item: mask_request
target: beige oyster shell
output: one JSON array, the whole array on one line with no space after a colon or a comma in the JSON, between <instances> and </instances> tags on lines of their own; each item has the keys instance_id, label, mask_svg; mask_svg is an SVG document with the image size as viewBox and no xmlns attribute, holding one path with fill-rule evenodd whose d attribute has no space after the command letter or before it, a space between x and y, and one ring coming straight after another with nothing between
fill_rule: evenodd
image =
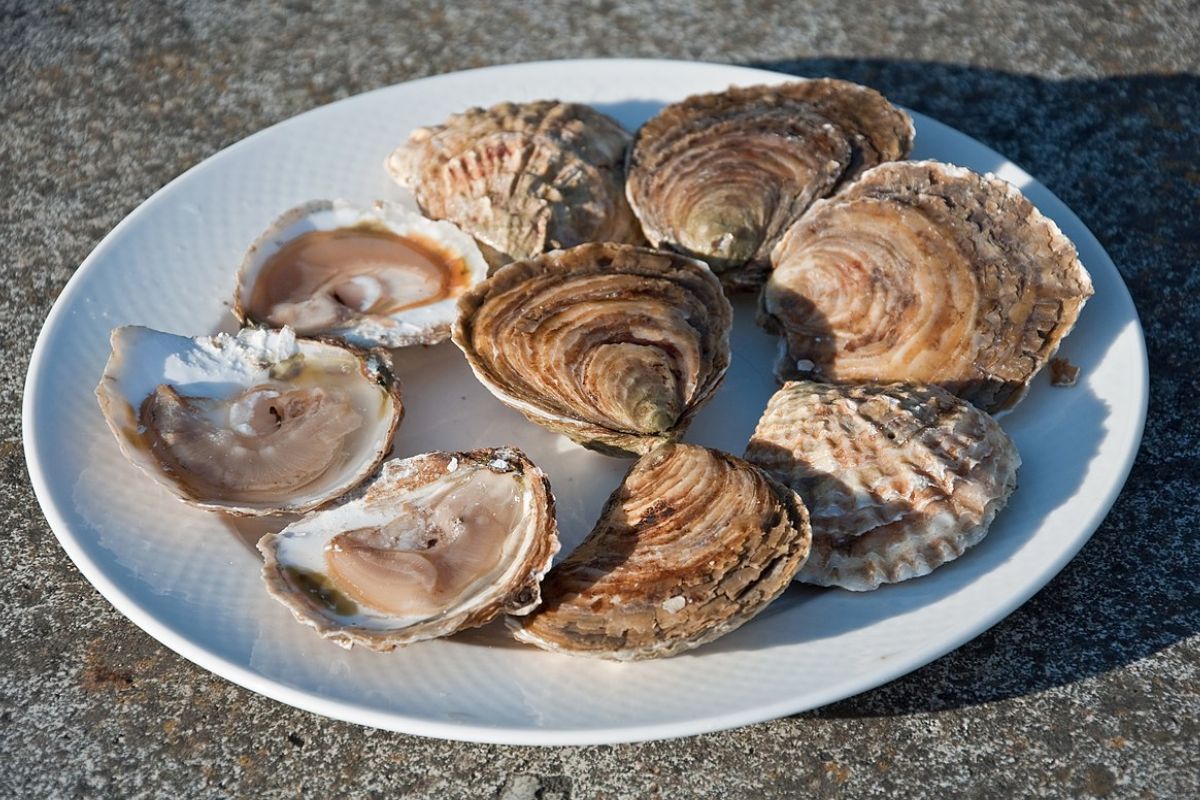
<instances>
[{"instance_id":1,"label":"beige oyster shell","mask_svg":"<svg viewBox=\"0 0 1200 800\"><path fill-rule=\"evenodd\" d=\"M356 346L393 348L435 344L449 338L459 296L487 275L488 266L474 240L449 222L431 220L394 204L379 202L367 210L340 200L316 200L292 209L275 221L250 248L240 269L233 312L243 323L292 328L301 335L336 337Z\"/></svg>"},{"instance_id":2,"label":"beige oyster shell","mask_svg":"<svg viewBox=\"0 0 1200 800\"><path fill-rule=\"evenodd\" d=\"M629 152L627 196L651 244L706 260L731 290L757 289L770 267L770 252L785 230L814 202L875 164L908 156L915 134L910 118L874 90L842 80L816 79L773 85L753 86L694 96L668 106L639 129Z\"/></svg>"},{"instance_id":3,"label":"beige oyster shell","mask_svg":"<svg viewBox=\"0 0 1200 800\"><path fill-rule=\"evenodd\" d=\"M979 542L1014 489L1020 458L1011 440L990 416L938 387L900 384L833 386L809 382L789 382L771 398L744 456L798 492L808 507L813 533L812 554L797 576L803 582L863 591L926 574Z\"/></svg>"},{"instance_id":4,"label":"beige oyster shell","mask_svg":"<svg viewBox=\"0 0 1200 800\"><path fill-rule=\"evenodd\" d=\"M680 437L697 410L717 389L729 365L732 310L715 276L701 263L678 255L618 244L589 244L506 265L462 298L452 340L463 350L474 373L493 394L537 424L563 434L584 446L615 454L639 454Z\"/></svg>"},{"instance_id":5,"label":"beige oyster shell","mask_svg":"<svg viewBox=\"0 0 1200 800\"><path fill-rule=\"evenodd\" d=\"M582 544L548 574L542 586L544 602L531 616L508 620L517 638L550 651L625 661L673 656L719 638L752 618L784 590L808 555L811 537L805 506L793 492L739 458L695 445L669 444L641 458L609 499L596 526Z\"/></svg>"},{"instance_id":6,"label":"beige oyster shell","mask_svg":"<svg viewBox=\"0 0 1200 800\"><path fill-rule=\"evenodd\" d=\"M625 199L623 163L629 136L614 120L584 105L547 100L522 103L503 102L488 109L474 108L452 116L440 125L418 129L387 158L386 167L396 181L412 190L422 211L433 218L452 220L487 246L489 261L496 265L557 249L595 241L642 242L641 233Z\"/></svg>"},{"instance_id":7,"label":"beige oyster shell","mask_svg":"<svg viewBox=\"0 0 1200 800\"><path fill-rule=\"evenodd\" d=\"M189 338L134 325L112 331L112 353L96 391L101 409L126 458L185 502L202 508L240 515L305 512L345 494L367 478L388 452L404 410L386 351L359 351L328 342L298 339L291 330L244 329L237 334Z\"/></svg>"},{"instance_id":8,"label":"beige oyster shell","mask_svg":"<svg viewBox=\"0 0 1200 800\"><path fill-rule=\"evenodd\" d=\"M773 253L774 268L761 296L759 323L784 337L776 371L780 379L800 378L839 382L910 382L939 384L992 414L1008 410L1024 396L1030 383L1074 325L1093 285L1071 242L1014 187L999 179L938 162L893 162L872 169L830 199L818 202L788 231Z\"/></svg>"},{"instance_id":9,"label":"beige oyster shell","mask_svg":"<svg viewBox=\"0 0 1200 800\"><path fill-rule=\"evenodd\" d=\"M289 608L298 620L344 648L356 644L380 651L482 625L503 613L518 615L530 612L540 601L539 585L559 547L552 494L545 474L516 449L503 448L454 453L431 453L385 463L379 474L342 504L308 514L278 533L265 535L257 545L264 557L263 577L269 593Z\"/></svg>"}]
</instances>

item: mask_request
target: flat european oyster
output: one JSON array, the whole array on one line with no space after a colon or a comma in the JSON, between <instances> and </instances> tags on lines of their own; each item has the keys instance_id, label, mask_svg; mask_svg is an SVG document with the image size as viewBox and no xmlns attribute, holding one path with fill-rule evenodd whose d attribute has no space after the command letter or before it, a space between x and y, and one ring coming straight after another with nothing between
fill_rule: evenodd
<instances>
[{"instance_id":1,"label":"flat european oyster","mask_svg":"<svg viewBox=\"0 0 1200 800\"><path fill-rule=\"evenodd\" d=\"M861 591L923 575L955 558L984 537L992 521L1015 488L1020 458L1012 442L992 417L938 387L900 384L836 386L801 381L787 383L771 398L744 456L798 492L808 507L813 533L812 554L796 577L803 582Z\"/></svg>"},{"instance_id":2,"label":"flat european oyster","mask_svg":"<svg viewBox=\"0 0 1200 800\"><path fill-rule=\"evenodd\" d=\"M638 660L671 656L715 640L752 618L785 589L808 554L811 538L805 506L794 493L741 459L696 445L672 444L641 457L609 499L594 529L581 545L551 570L542 584L543 604L529 616L507 620L518 639L555 652L618 660Z\"/></svg>"},{"instance_id":3,"label":"flat european oyster","mask_svg":"<svg viewBox=\"0 0 1200 800\"><path fill-rule=\"evenodd\" d=\"M487 109L473 108L453 115L440 125L418 129L387 158L386 167L396 181L412 190L424 215L452 221L479 240L493 266L556 249L597 241L640 242L642 237L624 196L624 158L629 135L615 120L583 104L544 100L524 103L503 102Z\"/></svg>"},{"instance_id":4,"label":"flat european oyster","mask_svg":"<svg viewBox=\"0 0 1200 800\"><path fill-rule=\"evenodd\" d=\"M650 243L706 260L730 289L756 289L766 276L771 250L787 228L814 202L873 165L907 156L915 134L909 116L872 89L837 79L818 79L730 89L723 92L693 96L668 106L639 129L629 152L627 195Z\"/></svg>"},{"instance_id":5,"label":"flat european oyster","mask_svg":"<svg viewBox=\"0 0 1200 800\"><path fill-rule=\"evenodd\" d=\"M902 381L939 384L992 414L1008 410L1024 396L1030 383L1074 325L1093 285L1071 242L1014 187L1003 180L937 162L892 162L872 169L831 198L817 203L786 234L772 253L773 270L761 296L759 320L764 327L785 337L776 371L779 379L809 378L834 382Z\"/></svg>"},{"instance_id":6,"label":"flat european oyster","mask_svg":"<svg viewBox=\"0 0 1200 800\"><path fill-rule=\"evenodd\" d=\"M462 297L452 339L465 354L475 375L494 395L532 421L588 447L615 454L639 454L680 437L695 413L719 386L729 365L732 310L715 276L704 264L679 255L619 244L589 244L506 265Z\"/></svg>"}]
</instances>

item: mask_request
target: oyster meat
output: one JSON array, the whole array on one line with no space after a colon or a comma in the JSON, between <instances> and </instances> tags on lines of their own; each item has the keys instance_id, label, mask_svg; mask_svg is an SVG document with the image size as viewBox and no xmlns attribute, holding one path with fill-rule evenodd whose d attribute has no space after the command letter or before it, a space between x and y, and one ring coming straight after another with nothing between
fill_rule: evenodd
<instances>
[{"instance_id":1,"label":"oyster meat","mask_svg":"<svg viewBox=\"0 0 1200 800\"><path fill-rule=\"evenodd\" d=\"M551 250L594 241L641 242L641 233L625 199L623 163L629 136L613 119L584 105L547 100L523 103L500 103L488 109L474 108L452 116L441 125L418 129L387 158L386 167L396 181L412 190L423 212L433 218L451 220L485 244L485 253L494 266Z\"/></svg>"},{"instance_id":2,"label":"oyster meat","mask_svg":"<svg viewBox=\"0 0 1200 800\"><path fill-rule=\"evenodd\" d=\"M912 146L914 130L909 116L872 89L834 78L729 89L723 92L693 96L668 106L639 129L629 152L627 196L651 244L706 260L731 290L758 288L770 267L770 252L785 230L814 202L877 163L906 157Z\"/></svg>"},{"instance_id":3,"label":"oyster meat","mask_svg":"<svg viewBox=\"0 0 1200 800\"><path fill-rule=\"evenodd\" d=\"M505 448L453 453L436 452L387 462L376 477L340 505L310 513L281 531L265 535L257 545L265 559L263 575L269 593L290 609L297 619L344 648L355 644L382 651L484 624L502 613L518 615L530 612L540 601L539 585L558 547L553 499L546 476L519 451Z\"/></svg>"},{"instance_id":4,"label":"oyster meat","mask_svg":"<svg viewBox=\"0 0 1200 800\"><path fill-rule=\"evenodd\" d=\"M744 457L798 492L808 507L812 529L812 553L796 577L803 582L863 591L926 574L979 542L1014 489L1020 458L1013 444L992 417L938 387L900 384L836 386L801 381L787 383L770 399Z\"/></svg>"},{"instance_id":5,"label":"oyster meat","mask_svg":"<svg viewBox=\"0 0 1200 800\"><path fill-rule=\"evenodd\" d=\"M729 365L732 311L715 276L704 264L682 256L619 244L588 244L509 264L462 297L453 336L477 377L496 397L534 422L588 447L612 453L642 453L681 436L693 415L718 387Z\"/></svg>"},{"instance_id":6,"label":"oyster meat","mask_svg":"<svg viewBox=\"0 0 1200 800\"><path fill-rule=\"evenodd\" d=\"M785 589L808 554L811 538L806 510L797 495L742 459L697 445L670 444L642 457L609 499L596 526L584 542L548 574L541 587L545 602L529 616L508 621L518 639L548 650L618 660L640 660L674 655L717 639L752 618Z\"/></svg>"},{"instance_id":7,"label":"oyster meat","mask_svg":"<svg viewBox=\"0 0 1200 800\"><path fill-rule=\"evenodd\" d=\"M386 351L360 352L327 342L298 339L291 330L244 329L235 335L189 338L137 326L124 326L112 332L112 353L96 391L101 409L125 456L145 473L191 505L242 516L307 511L345 494L369 476L388 452L403 411L398 386L393 380Z\"/></svg>"},{"instance_id":8,"label":"oyster meat","mask_svg":"<svg viewBox=\"0 0 1200 800\"><path fill-rule=\"evenodd\" d=\"M837 382L901 381L939 384L992 414L1008 410L1023 397L1032 378L1054 354L1092 292L1092 283L1071 242L1014 187L1000 179L929 161L888 163L874 168L833 197L819 202L785 234L773 254L774 269L761 295L759 323L784 337L776 372L781 380L798 377Z\"/></svg>"},{"instance_id":9,"label":"oyster meat","mask_svg":"<svg viewBox=\"0 0 1200 800\"><path fill-rule=\"evenodd\" d=\"M333 336L356 346L394 348L418 344L433 344L448 339L459 295L486 276L488 267L475 241L449 222L430 220L393 204L378 202L370 209L360 209L342 200L317 200L292 209L275 221L250 248L240 269L234 312L241 322L291 328L302 336Z\"/></svg>"}]
</instances>

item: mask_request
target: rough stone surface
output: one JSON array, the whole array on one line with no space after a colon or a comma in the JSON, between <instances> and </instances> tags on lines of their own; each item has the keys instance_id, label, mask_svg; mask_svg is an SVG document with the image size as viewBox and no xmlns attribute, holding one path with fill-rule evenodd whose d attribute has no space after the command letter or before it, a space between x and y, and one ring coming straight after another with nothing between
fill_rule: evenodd
<instances>
[{"instance_id":1,"label":"rough stone surface","mask_svg":"<svg viewBox=\"0 0 1200 800\"><path fill-rule=\"evenodd\" d=\"M817 0L803 4L660 2L494 2L471 7L356 3L25 3L0 0L0 553L0 797L396 797L553 799L689 797L1200 797L1200 513L1200 375L1196 337L1200 327L1200 7L1193 1L879 3L874 0ZM534 749L454 744L368 730L285 707L216 678L161 647L111 608L76 571L47 528L29 486L20 446L20 390L34 337L62 285L99 238L158 187L196 162L266 125L342 96L425 75L494 63L587 55L661 56L754 64L801 74L841 76L876 86L895 99L957 127L1015 159L1075 209L1109 250L1135 297L1148 336L1153 391L1146 437L1126 490L1093 540L1059 577L1017 613L958 651L897 682L813 713L718 734L641 745Z\"/></svg>"}]
</instances>

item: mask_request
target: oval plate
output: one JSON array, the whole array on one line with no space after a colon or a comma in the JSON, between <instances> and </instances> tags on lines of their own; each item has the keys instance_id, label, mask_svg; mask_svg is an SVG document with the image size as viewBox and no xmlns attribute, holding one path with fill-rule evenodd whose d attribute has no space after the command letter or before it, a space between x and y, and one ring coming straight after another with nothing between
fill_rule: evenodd
<instances>
[{"instance_id":1,"label":"oval plate","mask_svg":"<svg viewBox=\"0 0 1200 800\"><path fill-rule=\"evenodd\" d=\"M878 686L949 652L1002 619L1048 582L1090 537L1114 501L1132 464L1145 418L1148 376L1143 337L1128 291L1102 247L1069 208L1003 156L936 121L916 114L916 157L950 161L1011 180L1076 243L1097 290L1061 351L1083 370L1078 386L1057 390L1040 374L1027 399L1002 422L1024 455L1019 488L982 545L928 577L866 594L794 586L758 618L712 645L662 662L619 664L560 656L517 645L493 627L384 654L342 650L297 624L262 588L254 542L273 523L233 521L185 507L124 461L92 395L107 357L110 328L135 323L194 336L227 327L236 267L245 249L280 212L309 199L341 197L364 204L378 198L412 202L382 170L383 158L414 129L471 105L552 97L595 104L632 130L666 102L731 85L783 81L787 76L752 69L664 61L602 60L521 64L445 75L381 89L317 109L260 132L206 160L159 191L118 225L85 260L60 296L39 336L27 377L24 407L25 448L32 482L51 528L81 571L112 604L159 641L208 670L264 695L329 717L424 736L518 744L592 744L664 738L734 727L810 709ZM515 443L547 471L555 488L565 548L580 542L630 463L594 454L526 422L479 387L456 348L449 343L397 354L407 413L395 444L397 455ZM751 300L735 303L734 361L723 388L693 423L688 439L740 455L771 392L775 340L755 328Z\"/></svg>"}]
</instances>

